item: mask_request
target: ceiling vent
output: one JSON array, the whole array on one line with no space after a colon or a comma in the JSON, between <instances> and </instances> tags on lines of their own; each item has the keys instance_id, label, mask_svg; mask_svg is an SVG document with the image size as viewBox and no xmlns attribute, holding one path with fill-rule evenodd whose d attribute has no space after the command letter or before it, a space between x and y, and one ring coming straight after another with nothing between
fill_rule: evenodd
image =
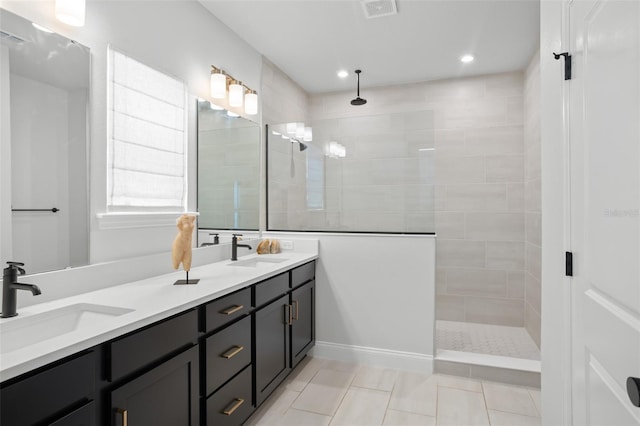
<instances>
[{"instance_id":1,"label":"ceiling vent","mask_svg":"<svg viewBox=\"0 0 640 426\"><path fill-rule=\"evenodd\" d=\"M13 42L16 43L21 43L25 42L25 40L15 35L10 33L3 30L0 30L0 39Z\"/></svg>"},{"instance_id":2,"label":"ceiling vent","mask_svg":"<svg viewBox=\"0 0 640 426\"><path fill-rule=\"evenodd\" d=\"M365 16L368 19L376 18L381 17L393 15L397 15L397 8L395 0L360 0L363 7Z\"/></svg>"}]
</instances>

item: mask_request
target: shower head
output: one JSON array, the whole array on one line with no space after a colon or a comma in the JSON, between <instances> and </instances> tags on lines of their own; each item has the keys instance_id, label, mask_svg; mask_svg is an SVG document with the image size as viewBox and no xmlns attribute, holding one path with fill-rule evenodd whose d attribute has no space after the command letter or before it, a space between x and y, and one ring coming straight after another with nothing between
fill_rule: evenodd
<instances>
[{"instance_id":1,"label":"shower head","mask_svg":"<svg viewBox=\"0 0 640 426\"><path fill-rule=\"evenodd\" d=\"M299 142L299 149L301 152L307 149L308 147L307 145L301 142Z\"/></svg>"},{"instance_id":2,"label":"shower head","mask_svg":"<svg viewBox=\"0 0 640 426\"><path fill-rule=\"evenodd\" d=\"M366 99L361 98L359 92L359 79L361 71L361 70L357 69L359 70L355 70L355 72L357 76L357 97L354 99L350 101L351 105L358 106L363 105L367 103Z\"/></svg>"}]
</instances>

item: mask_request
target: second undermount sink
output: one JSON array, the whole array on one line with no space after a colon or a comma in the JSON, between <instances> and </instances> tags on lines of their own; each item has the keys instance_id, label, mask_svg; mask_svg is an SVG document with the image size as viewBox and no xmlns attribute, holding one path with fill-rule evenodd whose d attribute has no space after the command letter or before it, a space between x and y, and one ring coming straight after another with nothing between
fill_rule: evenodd
<instances>
[{"instance_id":1,"label":"second undermount sink","mask_svg":"<svg viewBox=\"0 0 640 426\"><path fill-rule=\"evenodd\" d=\"M285 258L279 258L265 257L260 256L252 258L238 261L231 262L228 266L251 267L269 266L271 265L284 262L290 259Z\"/></svg>"},{"instance_id":2,"label":"second undermount sink","mask_svg":"<svg viewBox=\"0 0 640 426\"><path fill-rule=\"evenodd\" d=\"M119 316L134 311L131 309L102 305L82 303L70 305L34 315L15 318L5 322L0 322L0 353L7 353L68 333L96 324L107 319Z\"/></svg>"}]
</instances>

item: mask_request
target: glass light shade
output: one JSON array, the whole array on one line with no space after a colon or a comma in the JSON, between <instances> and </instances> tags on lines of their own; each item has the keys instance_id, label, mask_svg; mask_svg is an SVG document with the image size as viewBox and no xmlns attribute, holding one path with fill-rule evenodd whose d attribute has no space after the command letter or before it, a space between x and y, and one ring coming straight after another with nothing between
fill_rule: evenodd
<instances>
[{"instance_id":1,"label":"glass light shade","mask_svg":"<svg viewBox=\"0 0 640 426\"><path fill-rule=\"evenodd\" d=\"M288 134L295 134L297 126L295 122L291 122L286 124L286 130Z\"/></svg>"},{"instance_id":2,"label":"glass light shade","mask_svg":"<svg viewBox=\"0 0 640 426\"><path fill-rule=\"evenodd\" d=\"M236 82L229 85L229 105L233 107L240 107L243 105L244 91L244 87Z\"/></svg>"},{"instance_id":3,"label":"glass light shade","mask_svg":"<svg viewBox=\"0 0 640 426\"><path fill-rule=\"evenodd\" d=\"M220 72L212 72L210 80L210 86L211 94L212 98L217 99L224 99L226 95L226 75Z\"/></svg>"},{"instance_id":4,"label":"glass light shade","mask_svg":"<svg viewBox=\"0 0 640 426\"><path fill-rule=\"evenodd\" d=\"M295 136L298 138L303 138L305 133L305 128L304 123L296 123L296 127Z\"/></svg>"},{"instance_id":5,"label":"glass light shade","mask_svg":"<svg viewBox=\"0 0 640 426\"><path fill-rule=\"evenodd\" d=\"M56 0L55 5L55 15L58 20L66 24L73 26L80 27L84 26L85 18L85 0Z\"/></svg>"},{"instance_id":6,"label":"glass light shade","mask_svg":"<svg viewBox=\"0 0 640 426\"><path fill-rule=\"evenodd\" d=\"M251 91L247 93L246 92L244 102L245 100L245 113L249 115L256 115L258 112L258 98L257 94Z\"/></svg>"},{"instance_id":7,"label":"glass light shade","mask_svg":"<svg viewBox=\"0 0 640 426\"><path fill-rule=\"evenodd\" d=\"M311 142L312 140L312 128L310 127L305 127L304 130L304 135L303 140L306 142Z\"/></svg>"}]
</instances>

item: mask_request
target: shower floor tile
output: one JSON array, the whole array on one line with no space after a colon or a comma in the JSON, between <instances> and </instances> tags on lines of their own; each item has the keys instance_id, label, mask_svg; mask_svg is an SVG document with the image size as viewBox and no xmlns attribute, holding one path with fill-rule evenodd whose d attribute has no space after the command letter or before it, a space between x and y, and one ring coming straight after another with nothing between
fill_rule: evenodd
<instances>
[{"instance_id":1,"label":"shower floor tile","mask_svg":"<svg viewBox=\"0 0 640 426\"><path fill-rule=\"evenodd\" d=\"M462 322L438 320L436 324L436 348L443 350L447 350L476 353L534 360L540 360L540 353L539 349L524 328Z\"/></svg>"}]
</instances>

